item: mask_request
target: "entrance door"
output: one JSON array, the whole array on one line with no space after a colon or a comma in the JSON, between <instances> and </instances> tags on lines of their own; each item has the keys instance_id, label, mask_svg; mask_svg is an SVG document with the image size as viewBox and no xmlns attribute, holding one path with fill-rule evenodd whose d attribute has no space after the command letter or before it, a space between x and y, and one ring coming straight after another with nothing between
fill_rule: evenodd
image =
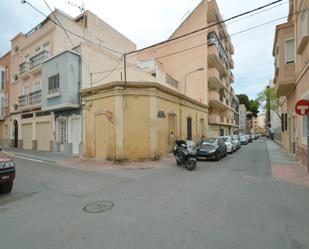
<instances>
[{"instance_id":1,"label":"entrance door","mask_svg":"<svg viewBox=\"0 0 309 249\"><path fill-rule=\"evenodd\" d=\"M28 124L22 124L22 131L23 145L23 149L32 149L32 123Z\"/></svg>"},{"instance_id":2,"label":"entrance door","mask_svg":"<svg viewBox=\"0 0 309 249\"><path fill-rule=\"evenodd\" d=\"M168 114L168 133L169 131L168 138L168 146L169 152L171 152L175 143L176 137L176 115L174 114Z\"/></svg>"},{"instance_id":3,"label":"entrance door","mask_svg":"<svg viewBox=\"0 0 309 249\"><path fill-rule=\"evenodd\" d=\"M188 140L192 140L192 119L193 118L189 117L187 119L187 138Z\"/></svg>"},{"instance_id":4,"label":"entrance door","mask_svg":"<svg viewBox=\"0 0 309 249\"><path fill-rule=\"evenodd\" d=\"M294 154L295 154L296 150L295 137L295 128L296 124L295 123L296 121L295 116L292 116L292 118L289 118L289 125L290 131L289 129L290 145L290 152Z\"/></svg>"},{"instance_id":5,"label":"entrance door","mask_svg":"<svg viewBox=\"0 0 309 249\"><path fill-rule=\"evenodd\" d=\"M36 128L37 146L37 150L42 151L50 151L50 141L51 127L50 122L39 122L41 123L36 123Z\"/></svg>"},{"instance_id":6,"label":"entrance door","mask_svg":"<svg viewBox=\"0 0 309 249\"><path fill-rule=\"evenodd\" d=\"M79 147L81 139L81 130L80 119L78 118L73 118L71 121L71 135L72 149L72 153L75 154L79 154Z\"/></svg>"},{"instance_id":7,"label":"entrance door","mask_svg":"<svg viewBox=\"0 0 309 249\"><path fill-rule=\"evenodd\" d=\"M97 158L100 158L107 159L108 155L109 142L108 139L108 124L106 116L102 114L100 114L95 116L95 130L94 134L95 144L95 154Z\"/></svg>"},{"instance_id":8,"label":"entrance door","mask_svg":"<svg viewBox=\"0 0 309 249\"><path fill-rule=\"evenodd\" d=\"M14 142L13 147L17 148L18 146L18 124L17 120L14 120L14 125L13 123L14 127Z\"/></svg>"}]
</instances>

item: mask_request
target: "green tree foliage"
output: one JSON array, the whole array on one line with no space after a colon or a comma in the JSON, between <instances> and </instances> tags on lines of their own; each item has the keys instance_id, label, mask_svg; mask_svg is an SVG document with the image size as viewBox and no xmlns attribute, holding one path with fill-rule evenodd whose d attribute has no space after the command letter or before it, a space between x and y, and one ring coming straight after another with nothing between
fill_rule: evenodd
<instances>
[{"instance_id":1,"label":"green tree foliage","mask_svg":"<svg viewBox=\"0 0 309 249\"><path fill-rule=\"evenodd\" d=\"M260 103L258 99L253 100L249 100L248 96L245 94L241 94L237 95L240 104L244 104L246 107L247 111L249 111L253 114L248 116L250 119L252 116L257 117L257 115L259 112L258 108L259 110Z\"/></svg>"},{"instance_id":2,"label":"green tree foliage","mask_svg":"<svg viewBox=\"0 0 309 249\"><path fill-rule=\"evenodd\" d=\"M241 94L237 95L237 96L239 100L239 104L243 104L245 105L247 110L250 110L250 102L248 96L245 94Z\"/></svg>"},{"instance_id":3,"label":"green tree foliage","mask_svg":"<svg viewBox=\"0 0 309 249\"><path fill-rule=\"evenodd\" d=\"M262 105L263 110L267 111L267 100L269 97L269 108L277 114L280 119L281 117L281 115L279 109L280 105L280 101L278 97L276 95L274 86L269 88L265 88L264 91L260 92L258 95L257 99Z\"/></svg>"}]
</instances>

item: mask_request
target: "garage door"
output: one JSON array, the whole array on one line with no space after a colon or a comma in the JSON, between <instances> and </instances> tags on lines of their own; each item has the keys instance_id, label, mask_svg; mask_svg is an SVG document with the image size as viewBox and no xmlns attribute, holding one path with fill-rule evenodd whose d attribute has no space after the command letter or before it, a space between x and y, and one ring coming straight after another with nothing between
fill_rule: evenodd
<instances>
[{"instance_id":1,"label":"garage door","mask_svg":"<svg viewBox=\"0 0 309 249\"><path fill-rule=\"evenodd\" d=\"M32 124L23 124L22 127L23 144L23 149L32 149Z\"/></svg>"},{"instance_id":2,"label":"garage door","mask_svg":"<svg viewBox=\"0 0 309 249\"><path fill-rule=\"evenodd\" d=\"M36 123L36 132L37 146L37 150L44 151L50 151L50 141L51 133L50 122L39 122L41 123Z\"/></svg>"}]
</instances>

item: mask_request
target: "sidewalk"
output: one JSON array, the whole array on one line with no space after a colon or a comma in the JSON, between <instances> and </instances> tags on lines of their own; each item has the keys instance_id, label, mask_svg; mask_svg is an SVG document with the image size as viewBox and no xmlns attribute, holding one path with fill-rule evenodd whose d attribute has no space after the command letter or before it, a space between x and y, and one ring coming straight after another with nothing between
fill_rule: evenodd
<instances>
[{"instance_id":1,"label":"sidewalk","mask_svg":"<svg viewBox=\"0 0 309 249\"><path fill-rule=\"evenodd\" d=\"M276 143L270 140L266 140L266 144L268 152L272 167L272 172L275 178L292 183L303 186L309 187L309 175L306 168L302 165L295 159L293 158Z\"/></svg>"},{"instance_id":2,"label":"sidewalk","mask_svg":"<svg viewBox=\"0 0 309 249\"><path fill-rule=\"evenodd\" d=\"M168 155L160 160L156 161L125 162L118 162L102 160L94 158L85 158L78 155L74 155L65 153L55 152L46 152L29 150L25 150L17 148L3 148L3 152L10 154L17 157L27 158L31 160L35 160L44 162L55 163L62 166L66 167L86 169L124 169L128 170L133 169L149 169L169 165L173 166L176 163L172 155Z\"/></svg>"}]
</instances>

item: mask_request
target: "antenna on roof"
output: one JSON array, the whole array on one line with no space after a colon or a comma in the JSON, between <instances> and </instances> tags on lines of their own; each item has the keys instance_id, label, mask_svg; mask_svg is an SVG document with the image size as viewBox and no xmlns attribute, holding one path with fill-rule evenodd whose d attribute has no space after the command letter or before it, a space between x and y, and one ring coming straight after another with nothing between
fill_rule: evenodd
<instances>
[{"instance_id":1,"label":"antenna on roof","mask_svg":"<svg viewBox=\"0 0 309 249\"><path fill-rule=\"evenodd\" d=\"M68 1L68 3L69 5L79 9L81 13L82 12L85 11L85 4L83 3L80 5L77 4L71 1Z\"/></svg>"}]
</instances>

